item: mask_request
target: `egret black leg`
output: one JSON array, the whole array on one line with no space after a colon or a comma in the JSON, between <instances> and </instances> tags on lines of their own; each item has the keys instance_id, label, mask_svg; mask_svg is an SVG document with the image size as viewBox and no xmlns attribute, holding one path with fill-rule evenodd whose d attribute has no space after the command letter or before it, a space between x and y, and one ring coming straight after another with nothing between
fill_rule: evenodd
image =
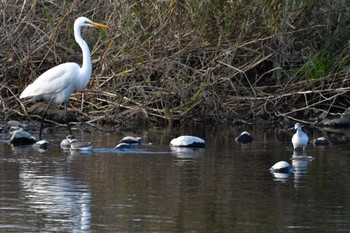
<instances>
[{"instance_id":1,"label":"egret black leg","mask_svg":"<svg viewBox=\"0 0 350 233\"><path fill-rule=\"evenodd\" d=\"M69 119L67 113L67 100L64 104L65 110L65 119L67 124L67 128L70 136L71 134L72 136L72 131L71 131Z\"/></svg>"},{"instance_id":2,"label":"egret black leg","mask_svg":"<svg viewBox=\"0 0 350 233\"><path fill-rule=\"evenodd\" d=\"M43 128L44 120L46 116L48 109L51 104L53 99L51 99L47 105L42 116L41 124L40 127L39 136L39 140L41 140L42 128Z\"/></svg>"}]
</instances>

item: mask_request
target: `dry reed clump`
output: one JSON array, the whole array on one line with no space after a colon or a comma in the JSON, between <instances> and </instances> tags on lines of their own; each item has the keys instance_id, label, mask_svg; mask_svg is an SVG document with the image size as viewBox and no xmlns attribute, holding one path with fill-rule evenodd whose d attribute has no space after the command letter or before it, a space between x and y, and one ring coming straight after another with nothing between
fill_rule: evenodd
<instances>
[{"instance_id":1,"label":"dry reed clump","mask_svg":"<svg viewBox=\"0 0 350 233\"><path fill-rule=\"evenodd\" d=\"M181 1L173 0L143 1L72 1L68 2L35 0L22 2L2 1L0 11L1 20L0 29L0 94L3 117L7 119L25 115L32 103L18 100L18 95L27 85L48 68L67 61L81 62L81 52L74 40L72 25L75 18L82 15L112 27L106 31L84 30L83 36L91 47L94 71L89 87L72 95L69 103L70 111L82 117L84 121L121 124L147 122L163 124L200 122L231 123L241 120L261 119L270 122L285 118L314 117L336 115L348 107L349 83L348 73L350 60L347 37L349 30L347 26L348 18L346 4L340 1L321 0L295 1L239 1L219 0L203 1L199 0Z\"/></svg>"}]
</instances>

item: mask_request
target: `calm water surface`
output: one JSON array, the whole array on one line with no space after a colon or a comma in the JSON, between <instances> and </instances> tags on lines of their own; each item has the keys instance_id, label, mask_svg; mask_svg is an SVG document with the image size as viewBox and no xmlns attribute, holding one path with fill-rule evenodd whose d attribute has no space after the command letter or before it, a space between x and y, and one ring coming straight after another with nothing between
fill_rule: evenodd
<instances>
[{"instance_id":1,"label":"calm water surface","mask_svg":"<svg viewBox=\"0 0 350 233\"><path fill-rule=\"evenodd\" d=\"M94 153L65 152L59 147L59 143L66 135L63 128L44 136L53 144L49 151L40 154L30 146L15 147L4 142L0 144L0 232L307 232L350 232L350 147L347 134L327 134L335 143L327 148L308 146L306 153L310 160L291 160L293 153L290 140L292 133L281 129L262 127L252 127L189 129L151 129L138 132L108 133L96 131L78 130L74 131L76 137L86 141L96 141ZM203 151L171 151L168 145L173 137L190 134L205 138L208 147ZM143 137L152 144L140 146L136 152L115 153L111 151L121 138L129 135ZM283 178L275 177L268 170L276 161L285 160L294 164L295 172L288 177ZM251 145L245 147L233 141L244 129L254 134L255 139ZM311 138L322 135L318 130L306 129Z\"/></svg>"}]
</instances>

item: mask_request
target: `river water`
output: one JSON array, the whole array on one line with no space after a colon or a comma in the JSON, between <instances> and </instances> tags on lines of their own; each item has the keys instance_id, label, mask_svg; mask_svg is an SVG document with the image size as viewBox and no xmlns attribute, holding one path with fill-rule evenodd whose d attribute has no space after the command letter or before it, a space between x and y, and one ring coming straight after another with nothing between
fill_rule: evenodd
<instances>
[{"instance_id":1,"label":"river water","mask_svg":"<svg viewBox=\"0 0 350 233\"><path fill-rule=\"evenodd\" d=\"M45 134L44 138L51 142L52 146L46 153L39 153L30 146L15 147L3 141L0 145L0 232L170 232L344 232L350 232L350 148L347 133L331 133L313 129L305 129L311 138L327 135L335 143L326 147L315 147L308 145L306 152L308 160L299 161L294 159L290 140L293 132L277 128L260 126L252 127L223 127L195 129L153 129L117 132L117 131L106 132L91 130L73 130L76 138L86 141L95 141L93 153L86 153L63 151L58 144L67 135L63 128L56 128L52 134ZM171 139L180 135L194 135L205 139L207 144L206 150L184 151L172 151L168 146ZM129 135L143 137L149 144L139 146L136 151L117 152L110 149L116 146L121 138ZM284 160L294 165L294 172L287 177L274 177L268 170L275 162ZM233 140L244 130L248 130L256 138L251 145L240 145Z\"/></svg>"}]
</instances>

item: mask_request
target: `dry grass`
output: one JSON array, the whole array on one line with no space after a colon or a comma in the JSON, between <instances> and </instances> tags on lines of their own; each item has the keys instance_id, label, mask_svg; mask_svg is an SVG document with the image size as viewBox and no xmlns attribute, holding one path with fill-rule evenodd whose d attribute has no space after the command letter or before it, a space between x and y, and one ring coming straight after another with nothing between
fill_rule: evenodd
<instances>
[{"instance_id":1,"label":"dry grass","mask_svg":"<svg viewBox=\"0 0 350 233\"><path fill-rule=\"evenodd\" d=\"M267 1L192 0L188 1L165 0L151 1L51 1L38 0L34 1L2 1L0 11L0 98L3 117L8 119L27 115L26 110L32 103L19 101L17 97L26 86L48 68L67 61L81 62L81 52L74 40L72 25L76 17L83 15L97 22L108 24L111 28L106 31L84 30L83 36L88 42L92 53L94 72L87 90L74 93L70 100L70 111L90 122L123 124L143 122L161 124L202 122L233 123L242 119L247 120L262 119L273 122L279 119L312 117L336 115L348 107L349 80L348 76L349 64L348 33L348 6L340 1Z\"/></svg>"}]
</instances>

